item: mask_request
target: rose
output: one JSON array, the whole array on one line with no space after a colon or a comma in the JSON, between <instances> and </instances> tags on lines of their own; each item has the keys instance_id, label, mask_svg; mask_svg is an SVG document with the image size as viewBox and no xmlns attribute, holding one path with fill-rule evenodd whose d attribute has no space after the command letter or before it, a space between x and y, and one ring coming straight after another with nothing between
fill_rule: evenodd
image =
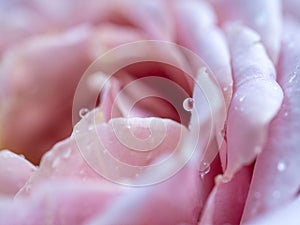
<instances>
[{"instance_id":1,"label":"rose","mask_svg":"<svg viewBox=\"0 0 300 225\"><path fill-rule=\"evenodd\" d=\"M195 151L213 153L219 150L221 162L217 159L202 171L202 180L197 172L196 166L201 168L201 161L194 156L183 169L165 182L153 186L137 189L115 185L99 177L97 167L94 171L88 166L93 158L82 158L77 150L83 140L87 145L90 140L94 140L92 136L87 135L76 141L76 133L69 139L57 145L44 156L39 168L31 177L19 193L16 202L10 207L4 206L2 212L5 223L21 223L25 218L31 223L55 223L124 224L139 224L143 223L157 224L196 223L201 212L200 224L239 224L242 216L242 222L253 220L253 224L281 222L290 215L294 215L292 222L298 223L295 213L299 205L296 197L299 187L296 171L298 155L296 146L298 127L293 121L298 115L296 98L298 81L297 75L299 50L297 44L293 42L294 35L299 36L298 23L280 19L279 4L256 1L250 5L228 1L224 1L228 6L228 11L235 9L242 14L226 13L219 11L223 2L212 2L223 23L238 20L249 26L230 24L224 28L230 53L234 84L234 95L230 102L231 94L227 94L230 79L221 76L226 71L230 71L228 52L222 34L213 21L212 12L208 6L193 2L184 3L176 2L171 5L171 10L178 24L182 23L178 30L180 34L178 39L180 44L187 46L202 56L215 74L223 90L228 109L227 125L224 130L225 142L218 148L215 132L211 137L203 136L210 139L208 149L200 148ZM101 107L85 116L78 125L89 129L90 125L99 131L100 137L107 131L113 130L104 141L109 141L110 134L117 135L127 124L121 123L128 120L130 126L139 130L149 119L134 120L130 119L113 119L107 123L103 123L111 113L112 102L109 97L114 97L119 82L127 84L128 80L110 81L111 87L103 89ZM190 132L198 126L193 117L202 116L207 108L197 110L202 98L195 79L193 91L194 105L190 121ZM137 177L127 177L134 181L147 179L152 173L166 172L171 164L165 163L166 169L140 172ZM182 125L168 120L167 125L175 133L182 129ZM209 98L212 112L218 114L219 107L214 107L216 98ZM47 207L45 214L41 212L35 213L36 207L46 203ZM23 174L15 169L14 176L26 180L29 174ZM279 22L284 21L285 26L283 32L288 35L281 35ZM23 216L10 216L13 210L22 212ZM153 130L154 134L164 132L164 126ZM14 156L14 163L23 165L23 160ZM281 36L282 40L280 56L276 64ZM274 215L267 213L276 208L280 212ZM214 176L221 173L216 179L216 184L212 190ZM122 113L121 106L116 102L117 112ZM204 47L218 45L218 50L212 47L205 51ZM135 155L128 162L140 161ZM272 36L265 32L266 28L273 30ZM287 12L292 11L288 2L285 6ZM147 107L145 102L136 108L140 109ZM86 210L74 206L80 202ZM291 134L291 141L284 138L286 134ZM104 161L103 164L108 168L108 172L113 171ZM91 150L91 156L97 156L97 152ZM29 198L24 201L24 194L30 194ZM25 163L25 167L30 171L31 165ZM224 56L220 59L215 56L220 53ZM150 113L157 113L157 109L153 111L147 108ZM188 140L188 136L183 136L182 141ZM286 206L281 208L281 202L285 202ZM137 115L146 110L137 110ZM5 176L4 182L12 178ZM283 105L282 96L281 87L284 94ZM257 156L255 164L250 165ZM199 19L196 15L205 15ZM166 132L166 137L170 137L170 133ZM119 151L117 147L109 149ZM283 155L282 149L288 149ZM169 115L174 115L172 108ZM276 74L279 84L275 82ZM264 44L260 43L260 35ZM53 195L59 198L53 200ZM7 167L4 162L0 165ZM220 170L222 165L224 173ZM255 221L260 215L261 219ZM211 83L210 88L215 86Z\"/></svg>"}]
</instances>

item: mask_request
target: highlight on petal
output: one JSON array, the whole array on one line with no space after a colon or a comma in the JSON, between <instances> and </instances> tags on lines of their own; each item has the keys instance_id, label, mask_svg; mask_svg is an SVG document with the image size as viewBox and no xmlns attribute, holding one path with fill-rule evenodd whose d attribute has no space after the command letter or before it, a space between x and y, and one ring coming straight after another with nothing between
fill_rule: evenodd
<instances>
[{"instance_id":1,"label":"highlight on petal","mask_svg":"<svg viewBox=\"0 0 300 225\"><path fill-rule=\"evenodd\" d=\"M193 108L191 112L191 118L189 126L191 136L186 138L197 138L198 142L197 143L195 155L193 156L193 160L197 161L200 170L203 170L214 160L218 153L221 146L223 145L224 139L222 132L224 128L227 115L226 110L226 106L222 92L219 85L212 75L213 73L205 67L201 67L198 72L195 81L195 85L193 95L193 102L194 100Z\"/></svg>"},{"instance_id":2,"label":"highlight on petal","mask_svg":"<svg viewBox=\"0 0 300 225\"><path fill-rule=\"evenodd\" d=\"M299 107L300 87L300 64L299 60L300 50L300 44L294 41L300 39L300 32L299 25L290 21L285 23L283 34L282 49L278 69L278 81L284 92L284 98L282 106L280 110L270 125L267 142L262 152L258 157L255 166L251 185L243 217L243 222L251 221L257 217L273 211L277 208L281 208L282 204L287 204L299 194L300 181L299 166L300 157L299 146L300 124L297 122L300 115ZM292 218L295 220L298 216Z\"/></svg>"},{"instance_id":3,"label":"highlight on petal","mask_svg":"<svg viewBox=\"0 0 300 225\"><path fill-rule=\"evenodd\" d=\"M34 166L23 157L12 152L8 150L1 150L0 153L0 196L3 195L7 195L14 196L25 183L36 169L36 167Z\"/></svg>"},{"instance_id":4,"label":"highlight on petal","mask_svg":"<svg viewBox=\"0 0 300 225\"><path fill-rule=\"evenodd\" d=\"M229 110L227 125L227 153L227 166L225 176L230 179L234 174L240 168L251 163L262 150L267 138L268 126L280 108L282 102L283 96L282 90L275 80L276 76L275 68L269 59L263 47L257 34L247 27L237 25L228 26L228 38L232 57L233 75L235 83L235 92Z\"/></svg>"}]
</instances>

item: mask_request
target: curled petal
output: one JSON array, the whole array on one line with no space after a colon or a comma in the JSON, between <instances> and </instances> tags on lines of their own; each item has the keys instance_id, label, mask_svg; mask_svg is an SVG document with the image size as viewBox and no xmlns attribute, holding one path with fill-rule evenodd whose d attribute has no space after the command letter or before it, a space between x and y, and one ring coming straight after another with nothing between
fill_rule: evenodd
<instances>
[{"instance_id":1,"label":"curled petal","mask_svg":"<svg viewBox=\"0 0 300 225\"><path fill-rule=\"evenodd\" d=\"M184 169L168 180L162 183L153 186L136 189L131 190L128 195L122 196L115 201L109 209L90 222L89 225L104 224L118 225L119 224L129 224L133 225L146 224L196 224L198 219L201 204L203 204L201 194L202 186L200 186L200 178L197 170L192 167L185 167Z\"/></svg>"},{"instance_id":2,"label":"curled petal","mask_svg":"<svg viewBox=\"0 0 300 225\"><path fill-rule=\"evenodd\" d=\"M251 1L237 0L209 0L214 5L220 20L220 23L235 22L240 22L250 27L254 30L261 36L262 42L266 48L267 52L274 63L276 63L278 58L280 47L282 20L281 9L282 9L280 0L271 1L267 0L257 0Z\"/></svg>"},{"instance_id":3,"label":"curled petal","mask_svg":"<svg viewBox=\"0 0 300 225\"><path fill-rule=\"evenodd\" d=\"M89 58L87 53L88 39L90 31L89 27L84 26L77 27L63 34L53 35L43 35L30 40L4 55L0 78L6 87L5 94L5 98L0 103L1 144L3 148L8 148L15 152L24 154L31 162L38 163L42 154L47 150L57 141L67 136L71 131L71 120L70 116L72 104L72 100L77 83L89 63Z\"/></svg>"},{"instance_id":4,"label":"curled petal","mask_svg":"<svg viewBox=\"0 0 300 225\"><path fill-rule=\"evenodd\" d=\"M214 73L222 89L227 107L229 104L232 96L232 79L229 52L224 35L221 30L217 27L215 15L210 6L204 2L199 1L176 1L174 7L175 20L178 26L177 30L178 34L179 44L180 44L190 49L203 59Z\"/></svg>"},{"instance_id":5,"label":"curled petal","mask_svg":"<svg viewBox=\"0 0 300 225\"><path fill-rule=\"evenodd\" d=\"M285 95L282 106L279 112L271 123L267 142L263 151L258 157L255 166L253 177L243 218L244 221L249 221L254 218L267 212L271 212L276 208L280 207L283 203L288 202L296 196L299 190L300 184L300 176L298 172L300 156L299 147L299 143L300 127L298 121L300 114L299 108L300 108L299 100L300 94L300 65L299 61L300 45L294 41L300 39L300 32L299 25L291 22L286 22L283 37L282 50L278 67L279 76L278 81L283 89Z\"/></svg>"},{"instance_id":6,"label":"curled petal","mask_svg":"<svg viewBox=\"0 0 300 225\"><path fill-rule=\"evenodd\" d=\"M276 75L274 67L272 63L269 59L263 47L259 41L258 35L253 31L245 27L233 25L228 30L228 35L232 57L233 73L235 84L235 92L229 110L227 128L228 158L225 175L230 178L240 168L244 165L250 164L261 151L266 141L268 128L269 124L280 108L282 102L283 96L282 90L276 82Z\"/></svg>"},{"instance_id":7,"label":"curled petal","mask_svg":"<svg viewBox=\"0 0 300 225\"><path fill-rule=\"evenodd\" d=\"M88 221L91 217L95 216L106 208L109 207L114 198L122 194L125 190L118 186L114 185L98 185L93 182L84 182L60 180L59 182L55 181L46 181L42 184L36 187L34 195L24 198L19 198L12 201L6 201L5 205L0 204L0 210L1 224L23 224L25 223L33 225L46 224L68 224L81 225Z\"/></svg>"},{"instance_id":8,"label":"curled petal","mask_svg":"<svg viewBox=\"0 0 300 225\"><path fill-rule=\"evenodd\" d=\"M15 195L19 190L25 183L28 180L30 176L36 169L32 164L22 157L11 152L7 150L1 150L0 153L0 195Z\"/></svg>"}]
</instances>

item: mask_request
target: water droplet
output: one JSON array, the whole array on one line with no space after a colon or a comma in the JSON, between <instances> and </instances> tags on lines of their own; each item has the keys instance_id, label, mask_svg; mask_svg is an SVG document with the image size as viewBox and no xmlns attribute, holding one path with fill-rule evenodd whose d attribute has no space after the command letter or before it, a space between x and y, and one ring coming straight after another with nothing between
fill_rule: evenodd
<instances>
[{"instance_id":1,"label":"water droplet","mask_svg":"<svg viewBox=\"0 0 300 225\"><path fill-rule=\"evenodd\" d=\"M223 176L222 179L223 184L224 183L228 183L231 179L229 177Z\"/></svg>"},{"instance_id":2,"label":"water droplet","mask_svg":"<svg viewBox=\"0 0 300 225\"><path fill-rule=\"evenodd\" d=\"M57 159L56 157L52 163L52 168L56 168L59 164L60 162L60 158L57 157Z\"/></svg>"},{"instance_id":3,"label":"water droplet","mask_svg":"<svg viewBox=\"0 0 300 225\"><path fill-rule=\"evenodd\" d=\"M151 160L152 158L152 152L151 152L147 154L146 158L147 160Z\"/></svg>"},{"instance_id":4,"label":"water droplet","mask_svg":"<svg viewBox=\"0 0 300 225\"><path fill-rule=\"evenodd\" d=\"M207 174L209 173L211 168L210 169L210 165L206 162L202 162L199 169L200 174L201 178L202 178Z\"/></svg>"},{"instance_id":5,"label":"water droplet","mask_svg":"<svg viewBox=\"0 0 300 225\"><path fill-rule=\"evenodd\" d=\"M234 110L238 110L238 107L236 106L235 105Z\"/></svg>"},{"instance_id":6,"label":"water droplet","mask_svg":"<svg viewBox=\"0 0 300 225\"><path fill-rule=\"evenodd\" d=\"M25 187L25 192L29 192L31 189L31 185L30 184L26 184Z\"/></svg>"},{"instance_id":7,"label":"water droplet","mask_svg":"<svg viewBox=\"0 0 300 225\"><path fill-rule=\"evenodd\" d=\"M257 154L258 154L262 151L262 147L261 146L257 146L254 148L254 152Z\"/></svg>"},{"instance_id":8,"label":"water droplet","mask_svg":"<svg viewBox=\"0 0 300 225\"><path fill-rule=\"evenodd\" d=\"M276 199L280 198L281 195L279 191L278 190L274 190L276 191L273 191L272 196Z\"/></svg>"},{"instance_id":9,"label":"water droplet","mask_svg":"<svg viewBox=\"0 0 300 225\"><path fill-rule=\"evenodd\" d=\"M239 98L239 101L242 102L244 101L245 97L246 96L243 96Z\"/></svg>"},{"instance_id":10,"label":"water droplet","mask_svg":"<svg viewBox=\"0 0 300 225\"><path fill-rule=\"evenodd\" d=\"M224 87L223 90L224 92L228 91L228 87Z\"/></svg>"},{"instance_id":11,"label":"water droplet","mask_svg":"<svg viewBox=\"0 0 300 225\"><path fill-rule=\"evenodd\" d=\"M183 108L187 111L192 111L194 103L194 99L192 98L186 98L183 102Z\"/></svg>"},{"instance_id":12,"label":"water droplet","mask_svg":"<svg viewBox=\"0 0 300 225\"><path fill-rule=\"evenodd\" d=\"M286 164L282 161L279 161L277 165L277 169L279 172L283 172L286 168Z\"/></svg>"},{"instance_id":13,"label":"water droplet","mask_svg":"<svg viewBox=\"0 0 300 225\"><path fill-rule=\"evenodd\" d=\"M89 125L88 128L89 131L93 130L94 126L93 125Z\"/></svg>"},{"instance_id":14,"label":"water droplet","mask_svg":"<svg viewBox=\"0 0 300 225\"><path fill-rule=\"evenodd\" d=\"M262 26L265 25L265 24L267 20L265 19L267 19L265 14L258 14L255 18L255 22L258 26Z\"/></svg>"},{"instance_id":15,"label":"water droplet","mask_svg":"<svg viewBox=\"0 0 300 225\"><path fill-rule=\"evenodd\" d=\"M65 153L64 153L62 157L65 159L69 158L71 154L71 149L69 149L71 148L67 149Z\"/></svg>"},{"instance_id":16,"label":"water droplet","mask_svg":"<svg viewBox=\"0 0 300 225\"><path fill-rule=\"evenodd\" d=\"M86 108L82 108L81 110L80 108L79 115L82 119L83 118L86 116L89 111L90 110Z\"/></svg>"},{"instance_id":17,"label":"water droplet","mask_svg":"<svg viewBox=\"0 0 300 225\"><path fill-rule=\"evenodd\" d=\"M19 156L24 159L25 159L25 156L22 154L19 155Z\"/></svg>"},{"instance_id":18,"label":"water droplet","mask_svg":"<svg viewBox=\"0 0 300 225\"><path fill-rule=\"evenodd\" d=\"M290 78L288 82L291 83L293 82L296 77L296 73L294 72L292 76Z\"/></svg>"},{"instance_id":19,"label":"water droplet","mask_svg":"<svg viewBox=\"0 0 300 225\"><path fill-rule=\"evenodd\" d=\"M280 89L276 86L275 86L272 88L276 91L278 91Z\"/></svg>"},{"instance_id":20,"label":"water droplet","mask_svg":"<svg viewBox=\"0 0 300 225\"><path fill-rule=\"evenodd\" d=\"M284 112L284 116L287 117L288 116L288 112Z\"/></svg>"}]
</instances>

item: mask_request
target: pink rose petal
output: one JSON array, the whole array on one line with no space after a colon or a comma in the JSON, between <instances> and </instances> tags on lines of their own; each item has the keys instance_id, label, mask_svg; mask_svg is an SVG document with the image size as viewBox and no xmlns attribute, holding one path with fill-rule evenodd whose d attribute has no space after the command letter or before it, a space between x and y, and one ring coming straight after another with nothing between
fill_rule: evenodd
<instances>
[{"instance_id":1,"label":"pink rose petal","mask_svg":"<svg viewBox=\"0 0 300 225\"><path fill-rule=\"evenodd\" d=\"M152 186L133 190L126 195L118 198L110 208L89 223L89 225L104 224L116 225L121 224L131 225L150 224L196 224L198 219L200 207L203 203L201 197L201 191L203 187L200 182L200 178L198 172L195 168L186 167L176 175L165 182Z\"/></svg>"},{"instance_id":2,"label":"pink rose petal","mask_svg":"<svg viewBox=\"0 0 300 225\"><path fill-rule=\"evenodd\" d=\"M187 129L181 125L171 120L156 118L115 118L106 123L100 122L96 120L94 125L94 115L97 117L98 110L96 109L83 118L77 125L71 138L55 145L52 150L48 151L43 157L37 172L33 174L29 180L18 195L28 194L32 193L37 185L49 179L56 180L66 179L77 180L97 180L101 183L108 183L102 176L108 179L118 183L128 182L134 184L135 180L138 175L142 176L146 171L150 171L154 168L164 167L164 160L169 161L168 157L175 158L186 150L181 148L181 141L187 134ZM169 172L166 176L171 176L184 165L185 161L182 161L174 170ZM159 180L165 179L163 172L161 175L157 174ZM148 177L151 180L155 178ZM192 153L190 150L190 157Z\"/></svg>"},{"instance_id":3,"label":"pink rose petal","mask_svg":"<svg viewBox=\"0 0 300 225\"><path fill-rule=\"evenodd\" d=\"M193 108L191 112L191 119L190 123L189 128L191 132L189 137L186 139L193 138L197 138L197 146L189 146L188 148L196 148L196 152L194 157L196 161L198 161L200 171L201 170L206 168L214 159L218 153L220 148L223 144L224 140L223 138L222 131L224 129L226 117L227 115L226 110L226 106L223 95L216 80L214 78L212 72L208 70L204 67L199 69L196 77L194 90L193 95ZM221 157L221 161L223 160Z\"/></svg>"},{"instance_id":4,"label":"pink rose petal","mask_svg":"<svg viewBox=\"0 0 300 225\"><path fill-rule=\"evenodd\" d=\"M292 225L296 225L300 224L299 210L300 208L300 197L297 197L296 199L289 203L285 204L280 208L276 210L274 210L249 223L246 223L246 225L264 225L268 224L277 225L287 224Z\"/></svg>"},{"instance_id":5,"label":"pink rose petal","mask_svg":"<svg viewBox=\"0 0 300 225\"><path fill-rule=\"evenodd\" d=\"M299 11L300 9L300 2L297 0L286 0L282 2L283 8L284 11L287 16L293 17L299 21L300 19Z\"/></svg>"},{"instance_id":6,"label":"pink rose petal","mask_svg":"<svg viewBox=\"0 0 300 225\"><path fill-rule=\"evenodd\" d=\"M33 165L21 156L14 154L14 153L7 150L1 150L0 153L0 195L15 195L19 190L25 183L29 178L30 176L36 169Z\"/></svg>"},{"instance_id":7,"label":"pink rose petal","mask_svg":"<svg viewBox=\"0 0 300 225\"><path fill-rule=\"evenodd\" d=\"M124 192L125 190L119 186L113 185L98 185L94 182L84 182L60 180L59 182L53 181L46 181L35 189L34 195L24 198L18 198L13 201L0 205L0 224L29 224L33 225L48 224L68 224L81 225L111 205L112 200Z\"/></svg>"},{"instance_id":8,"label":"pink rose petal","mask_svg":"<svg viewBox=\"0 0 300 225\"><path fill-rule=\"evenodd\" d=\"M283 89L285 95L282 107L270 126L269 137L266 145L262 153L258 156L254 171L253 178L243 218L243 221L249 221L254 218L267 212L270 212L279 207L284 203L288 202L296 196L299 190L300 184L299 163L300 159L299 142L300 127L298 121L300 114L299 110L300 84L300 64L299 60L300 50L300 45L294 41L300 39L300 33L299 24L285 23L285 27L283 37L282 50L278 67L279 78L278 79L279 83Z\"/></svg>"},{"instance_id":9,"label":"pink rose petal","mask_svg":"<svg viewBox=\"0 0 300 225\"><path fill-rule=\"evenodd\" d=\"M228 35L232 58L233 72L235 83L235 92L229 110L227 125L228 161L225 176L229 178L244 165L250 164L254 160L256 156L262 149L267 137L268 126L271 121L278 111L282 103L283 95L280 87L276 82L276 73L273 65L266 54L265 50L261 44L258 35L250 29L245 27L232 25L228 30Z\"/></svg>"},{"instance_id":10,"label":"pink rose petal","mask_svg":"<svg viewBox=\"0 0 300 225\"><path fill-rule=\"evenodd\" d=\"M210 7L205 2L197 1L176 1L174 7L175 17L178 28L177 28L179 43L180 44L192 50L204 60L213 71L222 89L227 106L229 105L232 96L232 79L229 52L224 35L221 30L217 27L214 13Z\"/></svg>"},{"instance_id":11,"label":"pink rose petal","mask_svg":"<svg viewBox=\"0 0 300 225\"><path fill-rule=\"evenodd\" d=\"M258 33L261 37L263 43L272 61L276 63L279 53L280 46L281 22L282 17L281 12L281 0L268 1L270 0L254 0L250 1L238 0L209 0L215 7L217 14L220 18L220 22L223 24L227 22L240 22L250 27Z\"/></svg>"},{"instance_id":12,"label":"pink rose petal","mask_svg":"<svg viewBox=\"0 0 300 225\"><path fill-rule=\"evenodd\" d=\"M238 171L232 180L227 183L224 181L221 175L216 178L216 184L209 197L202 215L199 225L239 224L242 214L250 183L251 179L251 173L252 171L250 167L245 167Z\"/></svg>"},{"instance_id":13,"label":"pink rose petal","mask_svg":"<svg viewBox=\"0 0 300 225\"><path fill-rule=\"evenodd\" d=\"M2 147L8 148L15 152L24 154L31 161L37 163L43 153L47 150L57 141L68 135L71 130L71 116L72 100L77 83L90 61L87 53L88 42L88 38L90 31L89 27L84 26L75 28L63 34L39 36L23 44L6 54L3 59L3 64L0 72L6 87L6 97L0 104L0 115Z\"/></svg>"}]
</instances>

